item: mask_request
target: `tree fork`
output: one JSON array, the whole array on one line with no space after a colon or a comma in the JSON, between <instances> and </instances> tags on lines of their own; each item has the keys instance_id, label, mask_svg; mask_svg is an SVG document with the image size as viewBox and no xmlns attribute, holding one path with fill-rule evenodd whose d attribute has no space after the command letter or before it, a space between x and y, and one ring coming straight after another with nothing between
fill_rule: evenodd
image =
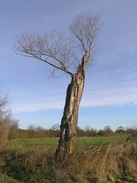
<instances>
[{"instance_id":1,"label":"tree fork","mask_svg":"<svg viewBox=\"0 0 137 183\"><path fill-rule=\"evenodd\" d=\"M64 110L63 115L61 122L60 131L60 137L59 141L58 146L55 153L55 160L61 161L70 154L72 153L72 151L74 144L76 136L77 131L78 115L79 106L81 99L83 91L85 79L85 67L87 63L87 60L85 54L82 59L81 63L78 67L76 74L73 74L71 80L70 84L68 86L66 94L66 98Z\"/></svg>"}]
</instances>

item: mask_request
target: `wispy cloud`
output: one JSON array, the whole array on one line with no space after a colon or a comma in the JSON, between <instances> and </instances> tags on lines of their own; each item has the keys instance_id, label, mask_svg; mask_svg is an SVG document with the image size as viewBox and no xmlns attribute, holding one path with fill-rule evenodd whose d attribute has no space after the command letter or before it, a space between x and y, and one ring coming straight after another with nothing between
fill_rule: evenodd
<instances>
[{"instance_id":1,"label":"wispy cloud","mask_svg":"<svg viewBox=\"0 0 137 183\"><path fill-rule=\"evenodd\" d=\"M44 103L40 102L39 104L37 103L30 103L18 104L12 108L13 113L19 113L30 112L34 112L44 110L62 109L63 103L64 102L60 102Z\"/></svg>"},{"instance_id":2,"label":"wispy cloud","mask_svg":"<svg viewBox=\"0 0 137 183\"><path fill-rule=\"evenodd\" d=\"M96 107L100 106L117 105L127 105L125 104L137 105L137 95L136 90L137 88L128 88L124 87L126 88L117 88L103 89L91 91L86 91L84 95L83 99L81 103L81 107Z\"/></svg>"},{"instance_id":3,"label":"wispy cloud","mask_svg":"<svg viewBox=\"0 0 137 183\"><path fill-rule=\"evenodd\" d=\"M81 103L80 107L97 107L101 106L118 105L125 105L129 104L133 105L137 105L137 97L136 88L132 88L125 87L121 88L108 88L92 90L85 90ZM45 98L40 98L35 101L32 99L25 103L26 102L17 103L12 107L13 113L35 112L37 111L44 110L63 109L64 105L64 99L57 96L55 97L57 98L53 97L47 99L49 100L45 100ZM28 100L23 99L26 101Z\"/></svg>"}]
</instances>

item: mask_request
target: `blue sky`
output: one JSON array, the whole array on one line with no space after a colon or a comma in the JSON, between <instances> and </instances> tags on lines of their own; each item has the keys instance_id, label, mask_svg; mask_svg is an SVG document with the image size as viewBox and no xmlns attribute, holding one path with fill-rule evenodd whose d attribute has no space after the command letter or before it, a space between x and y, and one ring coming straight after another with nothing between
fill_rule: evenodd
<instances>
[{"instance_id":1,"label":"blue sky","mask_svg":"<svg viewBox=\"0 0 137 183\"><path fill-rule=\"evenodd\" d=\"M21 34L21 32L27 32L31 33L35 32L40 34L54 29L67 31L69 26L76 16L83 11L92 12L95 16L97 13L100 17L100 22L103 24L100 30L98 38L98 51L95 57L95 65L87 70L85 87L79 111L79 121L78 125L83 128L87 125L96 129L101 129L108 125L114 130L119 126L127 127L137 123L137 23L136 19L137 15L137 1L135 0L83 0L57 0L59 1L51 0L1 0L0 3L0 84L1 93L10 92L10 104L14 118L18 119L20 128L26 128L30 125L41 126L44 128L49 128L55 124L59 124L62 116L65 99L67 85L69 84L70 80L69 76L61 75L58 77L51 77L50 71L51 71L50 67L43 63L37 60L23 57L14 53L12 47L16 40L16 36Z\"/></svg>"}]
</instances>

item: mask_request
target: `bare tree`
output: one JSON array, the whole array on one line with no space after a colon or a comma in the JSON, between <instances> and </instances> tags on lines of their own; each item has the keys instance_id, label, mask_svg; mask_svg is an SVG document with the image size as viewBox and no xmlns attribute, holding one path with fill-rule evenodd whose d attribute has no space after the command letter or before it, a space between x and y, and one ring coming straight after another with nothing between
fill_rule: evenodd
<instances>
[{"instance_id":1,"label":"bare tree","mask_svg":"<svg viewBox=\"0 0 137 183\"><path fill-rule=\"evenodd\" d=\"M99 16L93 16L87 13L80 13L75 19L72 23L69 28L71 35L72 36L68 37L62 32L56 32L54 29L51 33L46 33L42 36L38 34L31 34L23 33L18 37L15 45L14 46L14 51L20 54L25 56L34 58L42 61L53 67L53 73L56 69L62 71L71 76L71 81L67 88L65 105L62 120L61 118L60 133L60 137L57 149L56 148L55 159L58 160L64 159L66 156L72 152L72 150L76 136L77 125L78 121L78 111L83 91L85 79L85 73L87 65L92 64L93 60L93 54L95 50L97 34L99 29Z\"/></svg>"}]
</instances>

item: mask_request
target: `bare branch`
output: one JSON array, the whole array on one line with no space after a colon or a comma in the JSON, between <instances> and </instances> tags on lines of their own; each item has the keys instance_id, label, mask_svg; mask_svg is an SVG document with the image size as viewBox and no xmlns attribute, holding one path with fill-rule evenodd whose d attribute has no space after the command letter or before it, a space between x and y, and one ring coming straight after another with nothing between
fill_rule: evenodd
<instances>
[{"instance_id":1,"label":"bare branch","mask_svg":"<svg viewBox=\"0 0 137 183\"><path fill-rule=\"evenodd\" d=\"M57 32L54 30L50 33L44 33L43 35L35 34L22 33L20 37L17 37L17 39L16 43L13 48L14 51L19 54L27 57L31 57L37 59L46 63L51 66L52 66L55 71L55 69L60 70L72 76L76 72L77 68L81 61L81 57L86 56L87 60L87 61L86 65L93 62L93 53L95 52L96 48L96 39L99 28L98 24L99 18L98 16L92 16L91 14L83 13L79 15L75 19L70 26L70 30L72 34L71 38L69 40L63 32ZM82 54L79 58L79 51L76 55L77 51L75 49L81 50Z\"/></svg>"},{"instance_id":2,"label":"bare branch","mask_svg":"<svg viewBox=\"0 0 137 183\"><path fill-rule=\"evenodd\" d=\"M51 33L46 33L42 36L34 34L30 35L26 33L22 33L20 37L18 38L16 43L14 46L13 50L17 53L24 56L35 58L47 63L48 64L57 69L65 72L71 75L73 75L73 73L68 70L69 68L72 64L74 60L73 57L74 57L74 53L67 42L67 40L62 32L59 33L59 32L52 31Z\"/></svg>"},{"instance_id":3,"label":"bare branch","mask_svg":"<svg viewBox=\"0 0 137 183\"><path fill-rule=\"evenodd\" d=\"M87 57L87 62L92 61L92 55L95 50L96 46L96 41L97 35L99 28L98 21L99 23L99 17L97 16L92 16L91 14L83 13L79 15L76 18L69 27L71 32L73 36L72 35L72 40L76 46L76 48L83 52Z\"/></svg>"}]
</instances>

